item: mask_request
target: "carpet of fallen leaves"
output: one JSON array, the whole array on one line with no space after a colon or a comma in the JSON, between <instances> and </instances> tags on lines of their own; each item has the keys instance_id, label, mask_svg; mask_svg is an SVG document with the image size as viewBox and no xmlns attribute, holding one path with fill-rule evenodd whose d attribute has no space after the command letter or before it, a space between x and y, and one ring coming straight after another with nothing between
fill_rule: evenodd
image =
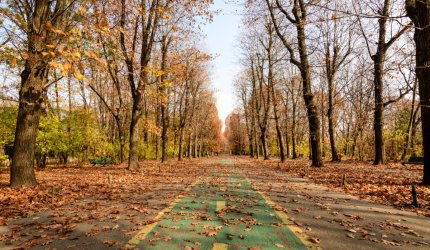
<instances>
[{"instance_id":1,"label":"carpet of fallen leaves","mask_svg":"<svg viewBox=\"0 0 430 250\"><path fill-rule=\"evenodd\" d=\"M325 162L323 168L311 168L309 160L299 159L292 160L288 158L284 163L280 163L278 159L273 159L265 161L258 159L257 161L263 165L272 168L280 169L294 176L302 177L306 177L316 183L366 199L376 202L388 205L392 205L397 208L416 212L416 213L430 217L430 187L421 185L423 170L423 166L417 165L410 165L404 166L399 163L392 163L385 165L375 166L370 162L347 161L339 162ZM419 207L412 206L412 185L416 185L417 195Z\"/></svg>"},{"instance_id":2,"label":"carpet of fallen leaves","mask_svg":"<svg viewBox=\"0 0 430 250\"><path fill-rule=\"evenodd\" d=\"M0 243L7 240L6 245L18 246L25 249L37 245L47 245L56 240L71 239L75 237L72 232L76 231L76 225L86 223L92 226L86 231L86 235L90 237L104 231L121 231L127 238L135 233L146 224L150 223L157 213L166 207L192 183L200 176L205 174L205 160L186 160L182 162L172 160L163 164L152 161L142 161L140 170L132 171L127 170L125 164L121 165L66 167L47 168L36 172L38 185L33 188L12 189L8 187L9 177L9 172L4 170L0 171L0 228L6 225L13 230L0 237ZM105 245L115 245L121 242L111 240L107 236ZM128 225L118 223L127 219ZM109 224L97 225L104 222Z\"/></svg>"},{"instance_id":3,"label":"carpet of fallen leaves","mask_svg":"<svg viewBox=\"0 0 430 250\"><path fill-rule=\"evenodd\" d=\"M80 248L91 249L95 247L101 250L100 245L119 248L146 225L153 222L156 215L166 207L200 176L205 176L219 165L218 160L200 159L180 162L172 160L162 165L154 161L141 162L141 168L135 171L128 171L125 165L88 166L47 168L37 171L38 186L31 188L12 189L8 187L9 173L4 170L0 170L0 249L3 245L23 248L48 249ZM370 163L346 161L339 163L326 162L324 168L310 168L310 162L306 160L288 160L282 164L276 159L265 161L261 160L249 161L249 158L241 157L238 162L244 161L243 171L251 171L255 175L264 176L268 169L275 174L265 182L269 191L271 187L270 183L281 170L288 176L308 177L313 182L366 199L408 210L430 217L430 188L417 184L418 200L421 206L416 208L411 205L412 200L411 189L412 184L419 183L422 175L422 166L403 166L399 164L390 164L383 166L374 166ZM10 230L5 233L1 229L6 227ZM253 168L247 168L248 164L252 164Z\"/></svg>"}]
</instances>

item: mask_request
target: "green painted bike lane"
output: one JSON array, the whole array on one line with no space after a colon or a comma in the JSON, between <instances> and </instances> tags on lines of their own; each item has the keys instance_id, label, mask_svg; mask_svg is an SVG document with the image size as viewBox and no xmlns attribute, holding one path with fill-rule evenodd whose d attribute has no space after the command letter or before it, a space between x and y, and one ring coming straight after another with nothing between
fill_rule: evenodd
<instances>
[{"instance_id":1,"label":"green painted bike lane","mask_svg":"<svg viewBox=\"0 0 430 250\"><path fill-rule=\"evenodd\" d=\"M164 211L155 219L153 224L148 225L129 241L126 248L151 249L282 249L303 249L316 248L310 242L306 241L305 237L296 226L289 222L286 214L280 211L274 210L278 207L260 193L254 190L247 179L235 172L233 164L228 160L224 160L220 163L227 167L229 171L214 173L204 181L199 181L190 188L186 197L181 197L169 208Z\"/></svg>"}]
</instances>

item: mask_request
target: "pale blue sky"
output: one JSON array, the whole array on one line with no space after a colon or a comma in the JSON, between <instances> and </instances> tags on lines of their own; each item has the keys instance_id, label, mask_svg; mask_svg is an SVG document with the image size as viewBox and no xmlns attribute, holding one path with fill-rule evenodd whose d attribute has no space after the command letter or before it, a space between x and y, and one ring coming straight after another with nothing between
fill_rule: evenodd
<instances>
[{"instance_id":1,"label":"pale blue sky","mask_svg":"<svg viewBox=\"0 0 430 250\"><path fill-rule=\"evenodd\" d=\"M217 55L213 64L214 66L212 74L212 85L216 90L215 94L217 99L217 103L220 119L224 122L228 114L234 110L236 98L234 94L233 83L233 79L240 69L240 65L238 65L239 52L236 41L241 23L241 16L236 14L239 12L239 6L231 1L221 0L215 0L212 9L222 11L214 17L213 21L202 28L206 35L205 44L207 48L212 55Z\"/></svg>"}]
</instances>

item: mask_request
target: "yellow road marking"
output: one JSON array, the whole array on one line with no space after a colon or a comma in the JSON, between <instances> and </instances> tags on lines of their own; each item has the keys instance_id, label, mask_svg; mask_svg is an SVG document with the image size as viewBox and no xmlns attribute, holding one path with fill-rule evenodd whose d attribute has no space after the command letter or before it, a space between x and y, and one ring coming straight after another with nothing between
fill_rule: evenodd
<instances>
[{"instance_id":1,"label":"yellow road marking","mask_svg":"<svg viewBox=\"0 0 430 250\"><path fill-rule=\"evenodd\" d=\"M225 208L226 206L226 202L224 201L217 201L216 204L216 211L219 211Z\"/></svg>"},{"instance_id":2,"label":"yellow road marking","mask_svg":"<svg viewBox=\"0 0 430 250\"><path fill-rule=\"evenodd\" d=\"M275 212L278 218L282 220L282 221L296 236L308 249L314 250L322 250L322 248L312 242L310 237L299 227L291 220L285 212L281 211L276 211L275 209ZM277 204L268 197L266 196L262 193L263 192L257 191L269 205L273 207ZM246 180L250 183L251 183L249 179L247 177Z\"/></svg>"},{"instance_id":3,"label":"yellow road marking","mask_svg":"<svg viewBox=\"0 0 430 250\"><path fill-rule=\"evenodd\" d=\"M138 245L140 241L144 240L147 236L158 223L160 221L165 218L165 216L169 214L172 210L175 205L183 198L186 197L183 195L179 195L168 207L164 209L160 212L157 215L153 220L154 222L150 224L147 225L142 229L131 239L128 242L125 246L126 249L133 248ZM188 193L192 188L201 182L201 180L197 180L197 181L193 183L193 184L186 188L184 193Z\"/></svg>"},{"instance_id":4,"label":"yellow road marking","mask_svg":"<svg viewBox=\"0 0 430 250\"><path fill-rule=\"evenodd\" d=\"M228 245L223 243L214 243L213 246L212 250L228 250Z\"/></svg>"}]
</instances>

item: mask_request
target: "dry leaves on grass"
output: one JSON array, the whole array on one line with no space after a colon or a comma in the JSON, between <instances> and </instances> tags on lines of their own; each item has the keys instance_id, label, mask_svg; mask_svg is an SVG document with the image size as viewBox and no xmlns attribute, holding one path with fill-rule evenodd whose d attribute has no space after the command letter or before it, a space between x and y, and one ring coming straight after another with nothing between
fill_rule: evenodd
<instances>
[{"instance_id":1,"label":"dry leaves on grass","mask_svg":"<svg viewBox=\"0 0 430 250\"><path fill-rule=\"evenodd\" d=\"M374 166L369 162L347 161L338 163L326 162L323 168L310 168L310 161L302 159L288 160L280 164L278 160L262 161L257 161L270 168L280 170L299 177L307 177L317 184L321 184L331 188L335 188L344 192L383 204L392 205L398 208L417 212L418 213L430 217L430 187L420 185L416 185L418 202L421 204L418 208L412 206L412 185L421 182L422 177L423 167L418 165L413 165L403 166L399 163L393 163L382 166Z\"/></svg>"},{"instance_id":2,"label":"dry leaves on grass","mask_svg":"<svg viewBox=\"0 0 430 250\"><path fill-rule=\"evenodd\" d=\"M125 165L110 166L49 168L35 172L39 184L33 188L12 189L8 187L9 174L4 171L0 172L0 226L9 225L10 230L0 238L0 243L9 238L15 246L26 248L36 245L50 245L53 241L61 239L71 239L77 224L98 225L83 232L83 237L99 237L104 233L126 234L125 238L129 238L127 232L134 228L143 226L144 218L152 218L165 207L206 171L200 164L205 164L204 160L196 161L190 161L179 168L173 160L161 166L152 160L142 163L142 171L128 171ZM109 246L116 245L116 241L100 241ZM125 220L132 224L123 225L119 220Z\"/></svg>"}]
</instances>

